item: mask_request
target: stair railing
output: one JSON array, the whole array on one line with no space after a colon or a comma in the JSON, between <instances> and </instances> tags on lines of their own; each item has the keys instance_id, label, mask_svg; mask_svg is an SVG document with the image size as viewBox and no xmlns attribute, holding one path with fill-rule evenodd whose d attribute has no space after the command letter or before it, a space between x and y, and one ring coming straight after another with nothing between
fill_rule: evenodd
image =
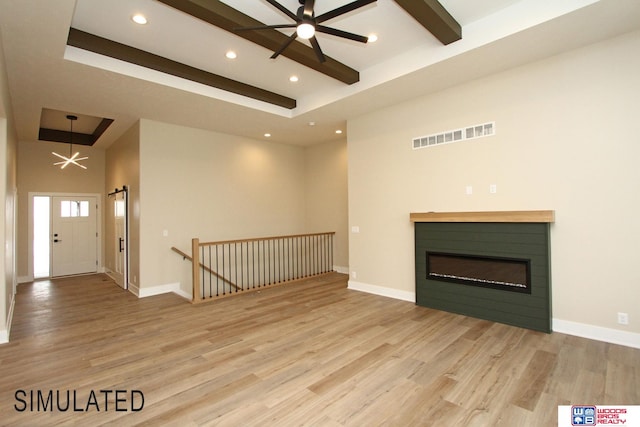
<instances>
[{"instance_id":1,"label":"stair railing","mask_svg":"<svg viewBox=\"0 0 640 427\"><path fill-rule=\"evenodd\" d=\"M304 234L210 242L200 242L198 238L192 239L191 256L174 247L173 250L192 262L193 303L203 302L289 283L315 276L326 274L333 271L333 243L335 232Z\"/></svg>"}]
</instances>

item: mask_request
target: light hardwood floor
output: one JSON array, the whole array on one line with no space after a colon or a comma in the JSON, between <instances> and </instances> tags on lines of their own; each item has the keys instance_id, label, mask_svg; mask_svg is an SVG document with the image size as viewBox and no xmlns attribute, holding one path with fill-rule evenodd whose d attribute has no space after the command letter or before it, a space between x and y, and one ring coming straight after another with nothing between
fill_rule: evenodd
<instances>
[{"instance_id":1,"label":"light hardwood floor","mask_svg":"<svg viewBox=\"0 0 640 427\"><path fill-rule=\"evenodd\" d=\"M194 307L173 293L140 299L117 287L107 276L98 275L19 285L10 343L0 346L0 425L177 425L274 426L554 426L557 422L557 404L640 404L640 350L555 333L550 335L421 307L405 302L348 290L344 275L334 275ZM30 410L29 392L46 394L49 390L76 393L76 406L84 409L93 389L99 400L89 411L34 411ZM100 390L141 390L145 403L141 411L115 411L114 393L100 395ZM129 408L130 400L119 408Z\"/></svg>"}]
</instances>

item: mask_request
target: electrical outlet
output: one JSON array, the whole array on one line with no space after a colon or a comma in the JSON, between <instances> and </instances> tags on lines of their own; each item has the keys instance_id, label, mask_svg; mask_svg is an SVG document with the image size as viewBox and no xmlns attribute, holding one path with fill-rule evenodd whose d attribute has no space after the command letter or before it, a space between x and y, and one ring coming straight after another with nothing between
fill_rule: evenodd
<instances>
[{"instance_id":1,"label":"electrical outlet","mask_svg":"<svg viewBox=\"0 0 640 427\"><path fill-rule=\"evenodd\" d=\"M473 193L473 187L470 185L469 185L465 187L465 191L466 195L472 195Z\"/></svg>"},{"instance_id":2,"label":"electrical outlet","mask_svg":"<svg viewBox=\"0 0 640 427\"><path fill-rule=\"evenodd\" d=\"M489 192L492 194L496 194L497 192L497 185L495 184L491 184L489 187Z\"/></svg>"},{"instance_id":3,"label":"electrical outlet","mask_svg":"<svg viewBox=\"0 0 640 427\"><path fill-rule=\"evenodd\" d=\"M628 325L629 323L629 318L627 313L619 312L617 313L618 323L624 325Z\"/></svg>"},{"instance_id":4,"label":"electrical outlet","mask_svg":"<svg viewBox=\"0 0 640 427\"><path fill-rule=\"evenodd\" d=\"M352 271L351 274L352 279L356 279L357 277L357 273L354 271Z\"/></svg>"}]
</instances>

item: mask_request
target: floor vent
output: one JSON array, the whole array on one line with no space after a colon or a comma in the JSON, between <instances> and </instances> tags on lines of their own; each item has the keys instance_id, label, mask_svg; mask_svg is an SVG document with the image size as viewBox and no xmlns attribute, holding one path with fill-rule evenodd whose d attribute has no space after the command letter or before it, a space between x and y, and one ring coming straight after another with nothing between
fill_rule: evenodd
<instances>
[{"instance_id":1,"label":"floor vent","mask_svg":"<svg viewBox=\"0 0 640 427\"><path fill-rule=\"evenodd\" d=\"M452 130L430 135L418 137L412 139L412 145L414 150L438 145L479 138L494 135L495 133L495 122L490 122L488 123Z\"/></svg>"}]
</instances>

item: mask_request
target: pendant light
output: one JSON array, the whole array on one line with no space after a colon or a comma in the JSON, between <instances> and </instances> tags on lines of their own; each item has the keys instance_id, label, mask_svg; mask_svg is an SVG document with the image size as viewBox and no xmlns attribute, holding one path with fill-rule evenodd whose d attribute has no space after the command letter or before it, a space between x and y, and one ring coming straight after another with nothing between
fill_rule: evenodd
<instances>
[{"instance_id":1,"label":"pendant light","mask_svg":"<svg viewBox=\"0 0 640 427\"><path fill-rule=\"evenodd\" d=\"M73 133L73 122L79 118L73 115L67 115L66 117L70 122L70 138L69 142L70 146L69 153L69 157L64 156L52 151L52 154L64 160L63 161L55 162L54 165L61 165L61 169L63 169L70 164L73 164L83 169L87 169L87 167L78 163L78 161L88 159L88 157L79 157L79 151L72 155Z\"/></svg>"}]
</instances>

